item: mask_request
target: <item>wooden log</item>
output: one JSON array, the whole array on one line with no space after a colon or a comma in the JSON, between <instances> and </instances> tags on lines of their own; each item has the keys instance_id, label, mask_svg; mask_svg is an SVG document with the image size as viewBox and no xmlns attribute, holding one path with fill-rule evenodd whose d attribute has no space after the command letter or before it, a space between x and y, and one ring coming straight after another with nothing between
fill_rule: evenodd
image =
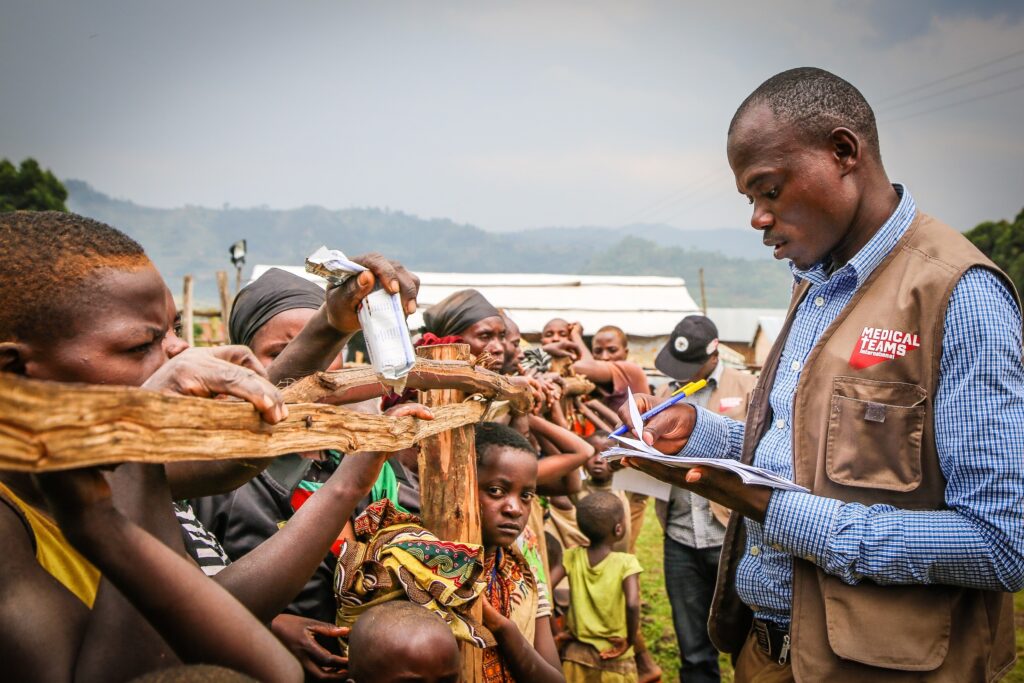
<instances>
[{"instance_id":1,"label":"wooden log","mask_svg":"<svg viewBox=\"0 0 1024 683\"><path fill-rule=\"evenodd\" d=\"M193 312L193 299L194 281L192 275L184 275L184 283L183 300L181 322L183 334L183 338L187 343L191 347L195 346L194 323Z\"/></svg>"},{"instance_id":2,"label":"wooden log","mask_svg":"<svg viewBox=\"0 0 1024 683\"><path fill-rule=\"evenodd\" d=\"M0 376L0 469L40 472L129 461L160 462L270 457L287 453L333 448L348 452L367 450L394 452L411 446L427 437L480 420L486 405L480 401L438 405L432 421L361 414L341 407L308 403L289 405L289 418L274 426L263 421L253 407L247 403L169 395L136 388L65 384L26 379L5 373Z\"/></svg>"},{"instance_id":3,"label":"wooden log","mask_svg":"<svg viewBox=\"0 0 1024 683\"><path fill-rule=\"evenodd\" d=\"M407 387L420 390L428 390L446 388L457 389L467 394L480 394L490 399L509 401L513 409L522 413L530 412L534 401L528 388L513 385L506 377L477 366L473 367L465 360L456 361L431 359L420 357L407 378ZM307 402L323 400L329 396L333 402L345 403L363 400L373 395L380 395L390 389L378 379L371 367L359 367L330 372L318 372L297 381L281 390L287 402ZM367 386L374 391L366 391Z\"/></svg>"},{"instance_id":4,"label":"wooden log","mask_svg":"<svg viewBox=\"0 0 1024 683\"><path fill-rule=\"evenodd\" d=\"M474 430L472 425L466 425L426 438L421 444L418 458L421 502L421 513L425 526L443 540L481 544ZM462 664L462 680L468 683L479 683L483 681L482 650L461 642ZM434 361L469 360L469 347L466 343L424 347L417 349L417 356ZM433 411L454 405L460 405L466 395L460 389L432 389L421 394L421 402ZM471 609L471 615L482 624L482 605L478 599Z\"/></svg>"},{"instance_id":5,"label":"wooden log","mask_svg":"<svg viewBox=\"0 0 1024 683\"><path fill-rule=\"evenodd\" d=\"M227 271L216 271L216 277L219 295L221 312L221 325L224 344L229 343L228 326L230 318L231 305L232 301L229 288Z\"/></svg>"},{"instance_id":6,"label":"wooden log","mask_svg":"<svg viewBox=\"0 0 1024 683\"><path fill-rule=\"evenodd\" d=\"M563 396L576 396L589 394L595 390L596 385L586 377L582 375L570 375L561 378L563 389Z\"/></svg>"}]
</instances>

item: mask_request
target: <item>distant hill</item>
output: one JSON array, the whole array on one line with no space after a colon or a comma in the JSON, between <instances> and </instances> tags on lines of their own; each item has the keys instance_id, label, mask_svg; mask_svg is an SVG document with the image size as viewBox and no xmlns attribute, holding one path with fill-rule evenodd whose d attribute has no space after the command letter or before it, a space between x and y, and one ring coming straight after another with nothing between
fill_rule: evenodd
<instances>
[{"instance_id":1,"label":"distant hill","mask_svg":"<svg viewBox=\"0 0 1024 683\"><path fill-rule=\"evenodd\" d=\"M208 303L216 301L215 270L230 269L228 246L243 237L248 240L247 266L259 263L302 264L304 257L322 244L342 249L351 256L375 250L401 261L410 268L428 271L672 275L685 277L695 299L699 299L698 269L704 267L709 306L783 307L788 301L790 277L786 265L774 261L750 229L680 230L665 225L636 225L621 229L595 227L559 227L500 233L493 233L444 219L424 219L405 213L374 208L327 209L310 206L287 210L263 208L208 208L189 206L172 209L156 209L109 197L79 180L66 180L69 210L109 223L129 234L144 246L177 294L183 274L195 275L197 300Z\"/></svg>"}]
</instances>

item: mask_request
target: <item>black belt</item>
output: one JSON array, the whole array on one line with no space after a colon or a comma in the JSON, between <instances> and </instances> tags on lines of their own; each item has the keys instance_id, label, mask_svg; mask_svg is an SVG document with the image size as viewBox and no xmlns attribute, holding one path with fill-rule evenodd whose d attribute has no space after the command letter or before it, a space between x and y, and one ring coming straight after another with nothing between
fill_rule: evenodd
<instances>
[{"instance_id":1,"label":"black belt","mask_svg":"<svg viewBox=\"0 0 1024 683\"><path fill-rule=\"evenodd\" d=\"M790 650L790 636L788 630L778 626L770 622L754 619L752 627L759 648L767 655L781 666L785 666L789 660Z\"/></svg>"}]
</instances>

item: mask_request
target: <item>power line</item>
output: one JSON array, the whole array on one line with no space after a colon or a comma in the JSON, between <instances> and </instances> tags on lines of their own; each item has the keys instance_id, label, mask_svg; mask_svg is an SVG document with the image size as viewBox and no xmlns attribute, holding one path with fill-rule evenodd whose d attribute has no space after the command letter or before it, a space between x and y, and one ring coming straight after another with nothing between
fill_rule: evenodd
<instances>
[{"instance_id":1,"label":"power line","mask_svg":"<svg viewBox=\"0 0 1024 683\"><path fill-rule=\"evenodd\" d=\"M971 67L966 69L913 87L875 101L875 106L881 105L891 101L901 99L906 96L920 91L932 86L979 70L997 63L1003 62L1018 56L1024 54L1024 49L1013 52L1003 56Z\"/></svg>"},{"instance_id":2,"label":"power line","mask_svg":"<svg viewBox=\"0 0 1024 683\"><path fill-rule=\"evenodd\" d=\"M1020 65L985 77L949 87L910 101L893 105L882 109L889 111L911 105L958 90L989 81L1002 76L1019 71L1024 70L1024 65Z\"/></svg>"},{"instance_id":3,"label":"power line","mask_svg":"<svg viewBox=\"0 0 1024 683\"><path fill-rule=\"evenodd\" d=\"M888 124L898 122L951 108L965 104L998 96L1004 94L1024 89L1024 83L1012 87L997 91L976 96L953 102L937 107L916 112L894 119L885 120L880 123Z\"/></svg>"}]
</instances>

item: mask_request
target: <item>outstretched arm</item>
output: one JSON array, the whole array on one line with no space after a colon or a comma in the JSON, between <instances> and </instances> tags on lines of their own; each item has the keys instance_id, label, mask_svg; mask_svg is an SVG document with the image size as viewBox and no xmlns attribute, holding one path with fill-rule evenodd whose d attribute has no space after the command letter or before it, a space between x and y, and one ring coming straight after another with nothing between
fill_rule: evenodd
<instances>
[{"instance_id":1,"label":"outstretched arm","mask_svg":"<svg viewBox=\"0 0 1024 683\"><path fill-rule=\"evenodd\" d=\"M337 469L320 489L304 503L278 532L213 577L263 621L269 621L280 613L303 588L340 534L356 506L369 492L389 454L362 452L346 455ZM412 416L422 419L433 419L432 414L420 404L402 404L389 410L386 414L395 417Z\"/></svg>"},{"instance_id":2,"label":"outstretched arm","mask_svg":"<svg viewBox=\"0 0 1024 683\"><path fill-rule=\"evenodd\" d=\"M130 521L114 508L108 484L99 470L85 469L37 476L37 481L66 537L150 622L184 662L218 664L252 676L260 680L302 681L302 673L298 663L266 628L234 598L204 575L194 564Z\"/></svg>"},{"instance_id":3,"label":"outstretched arm","mask_svg":"<svg viewBox=\"0 0 1024 683\"><path fill-rule=\"evenodd\" d=\"M494 635L503 658L511 670L515 681L534 681L540 683L564 683L564 678L550 626L550 617L537 618L534 644L527 641L514 623L502 615L482 596L484 624Z\"/></svg>"},{"instance_id":4,"label":"outstretched arm","mask_svg":"<svg viewBox=\"0 0 1024 683\"><path fill-rule=\"evenodd\" d=\"M540 439L548 441L556 450L539 461L537 482L539 491L545 495L566 495L580 491L580 480L578 471L595 452L593 447L571 431L558 426L540 417L531 415L529 419L530 430Z\"/></svg>"}]
</instances>

